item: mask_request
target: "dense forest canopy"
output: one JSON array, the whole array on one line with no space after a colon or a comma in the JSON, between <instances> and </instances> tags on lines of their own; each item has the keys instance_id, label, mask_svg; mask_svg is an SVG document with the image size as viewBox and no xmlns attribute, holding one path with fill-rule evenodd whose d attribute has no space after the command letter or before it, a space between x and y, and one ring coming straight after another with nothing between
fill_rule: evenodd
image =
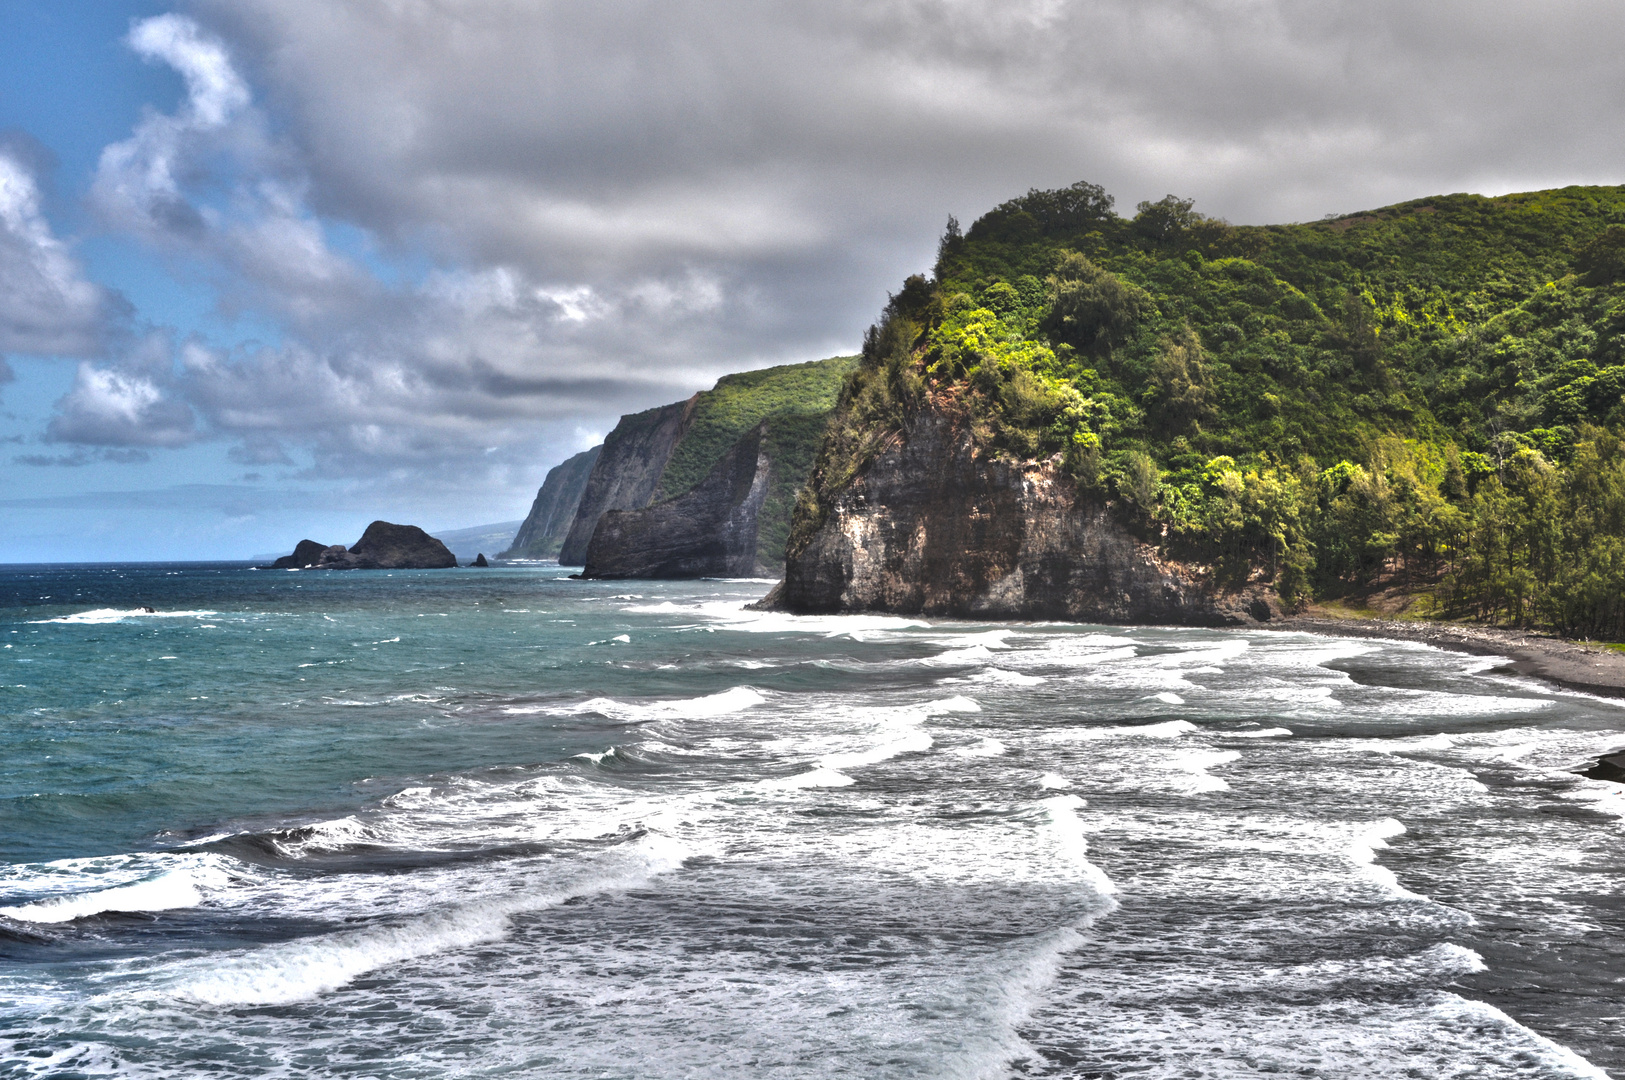
<instances>
[{"instance_id":1,"label":"dense forest canopy","mask_svg":"<svg viewBox=\"0 0 1625 1080\"><path fill-rule=\"evenodd\" d=\"M1059 455L1078 484L1120 503L1146 536L1226 577L1271 580L1287 604L1394 584L1427 595L1426 610L1619 639L1625 632L1625 187L1580 187L1491 198L1457 193L1301 225L1234 227L1171 195L1121 217L1102 188L1082 182L1058 191L1035 191L997 206L964 231L950 218L932 274L909 277L866 337L863 364L847 383L842 414L805 499L808 522L878 446L927 401L962 413L989 452L1023 459Z\"/></svg>"}]
</instances>

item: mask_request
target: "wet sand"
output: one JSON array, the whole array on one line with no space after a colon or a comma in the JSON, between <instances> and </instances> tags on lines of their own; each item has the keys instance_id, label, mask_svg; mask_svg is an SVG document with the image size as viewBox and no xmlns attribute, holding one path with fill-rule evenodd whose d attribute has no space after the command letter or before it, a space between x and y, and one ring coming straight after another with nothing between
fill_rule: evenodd
<instances>
[{"instance_id":1,"label":"wet sand","mask_svg":"<svg viewBox=\"0 0 1625 1080\"><path fill-rule=\"evenodd\" d=\"M1351 637L1382 638L1420 642L1441 648L1477 655L1506 656L1509 668L1519 674L1538 678L1568 689L1615 697L1625 697L1625 654L1571 640L1528 632L1449 623L1332 617L1310 614L1271 622L1268 628Z\"/></svg>"}]
</instances>

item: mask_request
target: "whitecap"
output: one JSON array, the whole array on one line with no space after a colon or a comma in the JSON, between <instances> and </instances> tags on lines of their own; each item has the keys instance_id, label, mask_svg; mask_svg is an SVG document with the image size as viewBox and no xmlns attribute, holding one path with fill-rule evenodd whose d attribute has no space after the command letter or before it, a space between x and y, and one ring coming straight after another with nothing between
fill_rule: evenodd
<instances>
[{"instance_id":1,"label":"whitecap","mask_svg":"<svg viewBox=\"0 0 1625 1080\"><path fill-rule=\"evenodd\" d=\"M217 857L196 860L140 880L87 891L55 895L8 907L0 907L0 916L37 924L63 923L103 913L166 911L194 907L204 902L209 893L227 887L232 879Z\"/></svg>"},{"instance_id":2,"label":"whitecap","mask_svg":"<svg viewBox=\"0 0 1625 1080\"><path fill-rule=\"evenodd\" d=\"M1154 724L1098 727L1077 727L1048 732L1042 737L1047 741L1057 742L1098 740L1124 738L1142 738L1165 739L1176 738L1199 731L1197 726L1186 720L1174 720Z\"/></svg>"},{"instance_id":3,"label":"whitecap","mask_svg":"<svg viewBox=\"0 0 1625 1080\"><path fill-rule=\"evenodd\" d=\"M571 715L593 712L616 719L688 718L700 719L732 714L763 703L767 698L750 686L738 686L718 693L695 698L653 702L642 704L623 703L610 698L595 698L563 710L546 710ZM505 712L541 711L522 707L509 707Z\"/></svg>"},{"instance_id":4,"label":"whitecap","mask_svg":"<svg viewBox=\"0 0 1625 1080\"><path fill-rule=\"evenodd\" d=\"M657 834L649 834L596 862L584 879L551 892L538 892L448 907L400 923L376 925L264 947L234 956L213 956L180 964L165 988L170 996L216 1006L271 1005L306 1000L337 989L358 977L387 966L500 939L506 935L512 915L554 907L574 898L636 887L656 875L678 868L691 852L683 844Z\"/></svg>"},{"instance_id":5,"label":"whitecap","mask_svg":"<svg viewBox=\"0 0 1625 1080\"><path fill-rule=\"evenodd\" d=\"M1072 781L1057 773L1049 772L1040 777L1038 784L1041 790L1063 790L1073 787Z\"/></svg>"},{"instance_id":6,"label":"whitecap","mask_svg":"<svg viewBox=\"0 0 1625 1080\"><path fill-rule=\"evenodd\" d=\"M763 780L756 783L758 788L770 790L787 790L817 788L831 788L851 786L856 782L853 778L834 769L821 767L806 772L787 777Z\"/></svg>"},{"instance_id":7,"label":"whitecap","mask_svg":"<svg viewBox=\"0 0 1625 1080\"><path fill-rule=\"evenodd\" d=\"M1394 872L1376 862L1377 851L1389 848L1388 840L1406 833L1406 827L1395 818L1387 818L1363 828L1356 836L1348 850L1349 857L1360 869L1363 875L1376 884L1392 898L1427 902L1428 898L1406 889L1400 885Z\"/></svg>"},{"instance_id":8,"label":"whitecap","mask_svg":"<svg viewBox=\"0 0 1625 1080\"><path fill-rule=\"evenodd\" d=\"M146 618L199 618L217 616L219 612L207 610L156 611L143 608L133 609L107 609L90 610L50 619L31 620L30 624L40 625L47 624L100 625L116 623L129 619Z\"/></svg>"},{"instance_id":9,"label":"whitecap","mask_svg":"<svg viewBox=\"0 0 1625 1080\"><path fill-rule=\"evenodd\" d=\"M1047 681L1044 676L1029 675L995 667L964 678L972 682L1000 685L1023 686L1031 686L1041 684Z\"/></svg>"}]
</instances>

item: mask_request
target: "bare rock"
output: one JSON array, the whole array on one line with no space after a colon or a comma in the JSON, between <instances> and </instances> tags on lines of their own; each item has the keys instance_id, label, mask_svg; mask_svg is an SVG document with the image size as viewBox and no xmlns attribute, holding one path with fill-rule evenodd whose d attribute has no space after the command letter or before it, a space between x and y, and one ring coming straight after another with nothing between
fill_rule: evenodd
<instances>
[{"instance_id":1,"label":"bare rock","mask_svg":"<svg viewBox=\"0 0 1625 1080\"><path fill-rule=\"evenodd\" d=\"M1205 568L1163 559L1155 547L1136 538L1118 508L1081 492L1056 460L1020 463L991 459L978 452L968 431L946 414L928 412L836 495L827 515L811 536L787 553L786 579L762 604L795 612L885 612L996 619L1058 619L1119 624L1252 625L1276 613L1272 595L1260 586L1229 593L1214 586Z\"/></svg>"}]
</instances>

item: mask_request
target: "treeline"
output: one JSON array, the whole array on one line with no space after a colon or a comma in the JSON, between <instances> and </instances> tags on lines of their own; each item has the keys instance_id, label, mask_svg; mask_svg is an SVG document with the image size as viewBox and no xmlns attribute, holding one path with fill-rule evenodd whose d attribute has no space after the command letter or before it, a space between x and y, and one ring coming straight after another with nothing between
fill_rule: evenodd
<instances>
[{"instance_id":1,"label":"treeline","mask_svg":"<svg viewBox=\"0 0 1625 1080\"><path fill-rule=\"evenodd\" d=\"M1625 188L1577 188L1492 199L1453 195L1305 226L1237 227L1196 213L1191 201L1167 197L1120 218L1102 189L1085 183L1005 202L962 234L951 218L932 274L910 277L871 330L810 490L805 523L923 403L960 410L989 451L1023 459L1059 454L1080 486L1121 503L1146 537L1228 579L1272 581L1285 603L1394 587L1419 593L1423 612L1616 640L1625 638L1625 460Z\"/></svg>"}]
</instances>

